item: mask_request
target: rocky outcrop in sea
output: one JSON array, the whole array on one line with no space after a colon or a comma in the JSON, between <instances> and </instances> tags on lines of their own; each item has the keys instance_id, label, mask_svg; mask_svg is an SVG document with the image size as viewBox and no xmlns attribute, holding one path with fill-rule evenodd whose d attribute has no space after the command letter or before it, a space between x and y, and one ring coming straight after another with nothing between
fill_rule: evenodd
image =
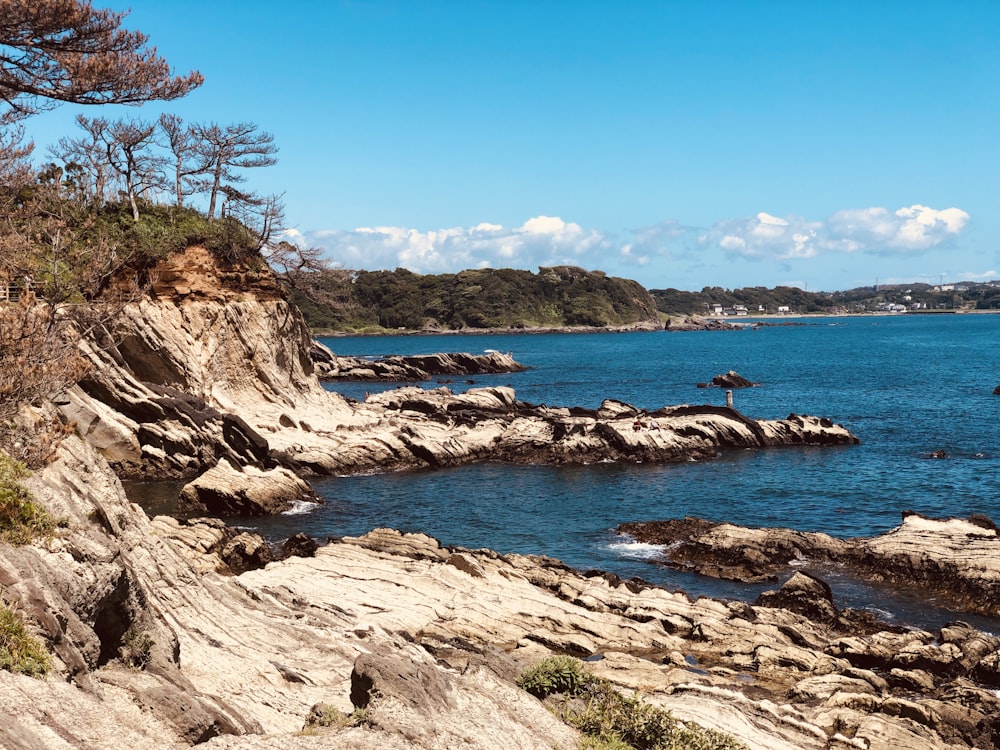
<instances>
[{"instance_id":1,"label":"rocky outcrop in sea","mask_svg":"<svg viewBox=\"0 0 1000 750\"><path fill-rule=\"evenodd\" d=\"M833 566L873 582L922 591L925 596L962 612L1000 618L1000 541L995 523L981 515L966 519L932 519L906 511L898 528L871 538L840 539L826 534L781 528L749 528L691 518L622 524L617 531L640 541L665 546L664 564L698 574L744 582L775 582L794 569L822 571Z\"/></svg>"},{"instance_id":2,"label":"rocky outcrop in sea","mask_svg":"<svg viewBox=\"0 0 1000 750\"><path fill-rule=\"evenodd\" d=\"M395 355L370 359L337 355L318 341L313 341L310 353L316 375L322 380L413 382L430 380L433 376L463 376L483 374L520 372L526 370L525 366L515 360L511 354L493 351L478 355L460 352L419 355Z\"/></svg>"},{"instance_id":3,"label":"rocky outcrop in sea","mask_svg":"<svg viewBox=\"0 0 1000 750\"><path fill-rule=\"evenodd\" d=\"M234 466L284 467L300 473L331 474L445 466L484 460L527 462L582 463L605 460L666 461L714 457L721 449L856 443L858 439L828 419L793 415L784 420L753 420L732 409L707 406L666 407L651 414L658 429L635 430L630 407L627 416L610 411L548 407L523 402L507 387L473 389L458 395L447 389L400 389L355 403L321 388L310 352L317 350L299 314L263 279L233 278L214 268L206 251L191 248L186 255L193 279L180 272L182 260L173 259L170 273L161 274L154 296L125 308L106 338L116 345L87 345L91 371L65 398L60 409L123 477L144 479L193 478L213 468L223 459ZM488 358L497 366L510 367L513 360L499 353Z\"/></svg>"}]
</instances>

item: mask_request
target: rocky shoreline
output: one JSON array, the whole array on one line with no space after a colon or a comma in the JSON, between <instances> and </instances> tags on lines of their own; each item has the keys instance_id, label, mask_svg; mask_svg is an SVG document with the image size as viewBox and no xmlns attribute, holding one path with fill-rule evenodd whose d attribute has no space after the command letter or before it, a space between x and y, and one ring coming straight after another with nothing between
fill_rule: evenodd
<instances>
[{"instance_id":1,"label":"rocky shoreline","mask_svg":"<svg viewBox=\"0 0 1000 750\"><path fill-rule=\"evenodd\" d=\"M797 571L836 566L868 581L921 591L927 599L942 602L960 612L1000 618L1000 541L995 523L982 515L966 519L931 519L905 511L900 526L873 538L838 539L825 534L780 528L747 528L692 518L663 521L623 523L617 531L645 543L665 545L663 564L702 575L744 582L774 582Z\"/></svg>"},{"instance_id":2,"label":"rocky shoreline","mask_svg":"<svg viewBox=\"0 0 1000 750\"><path fill-rule=\"evenodd\" d=\"M687 721L726 733L750 748L930 749L1000 747L1000 640L958 622L934 632L900 629L838 608L821 581L798 571L754 604L699 598L596 571L578 572L547 558L443 547L431 537L383 529L317 546L298 539L279 555L261 548L259 539L214 520L149 519L123 492L119 477L188 479L187 501L213 515L257 501L266 513L308 496L308 475L457 465L482 460L571 463L708 459L722 450L804 445L849 446L858 438L826 418L792 414L782 420L754 420L726 406L669 406L648 414L613 400L594 410L521 403L512 389L397 389L354 403L321 388L312 362L310 332L266 277L227 285L203 252L191 249L160 276L154 296L127 307L109 336L118 346L84 347L92 369L59 403L32 413L41 423L56 406L77 428L66 433L52 461L24 483L60 524L51 536L23 546L0 545L0 588L54 661L46 680L0 670L0 745L17 750L136 747L421 749L579 748L581 736L515 683L520 671L555 653L585 658L583 669ZM987 528L947 521L949 546L907 517L905 537L895 537L899 558L930 579L947 557L923 554L929 545L982 556L993 553ZM742 555L763 567L772 549ZM876 568L881 542L864 547Z\"/></svg>"}]
</instances>

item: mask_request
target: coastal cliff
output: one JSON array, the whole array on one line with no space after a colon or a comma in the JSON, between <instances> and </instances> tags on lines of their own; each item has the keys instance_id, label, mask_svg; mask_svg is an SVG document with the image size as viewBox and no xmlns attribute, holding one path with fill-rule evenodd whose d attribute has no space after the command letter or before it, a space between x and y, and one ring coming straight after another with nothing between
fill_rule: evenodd
<instances>
[{"instance_id":1,"label":"coastal cliff","mask_svg":"<svg viewBox=\"0 0 1000 750\"><path fill-rule=\"evenodd\" d=\"M723 732L751 748L937 748L998 746L1000 640L957 623L938 632L903 631L867 619L852 631L787 604L804 600L835 608L810 582L793 576L773 596L754 605L691 597L597 572L578 572L549 559L443 547L427 536L379 529L236 574L230 553L237 540L217 520L150 519L126 498L118 477L186 477L240 474L257 486L271 473L321 473L454 465L488 458L522 462L661 461L711 457L723 449L852 444L857 438L825 418L794 415L782 420L754 420L726 407L672 406L647 414L613 400L592 411L521 403L510 388L395 390L355 403L322 389L312 368L309 335L298 313L275 291L266 273L226 272L196 248L162 268L152 296L127 307L106 340L86 344L92 369L58 406L78 427L61 441L53 460L24 484L60 523L52 534L22 546L0 545L2 593L53 657L46 680L0 670L0 746L15 748L183 747L202 742L207 748L567 748L579 746L581 736L515 683L521 671L554 654L586 657L582 670L671 713L680 720Z\"/></svg>"}]
</instances>

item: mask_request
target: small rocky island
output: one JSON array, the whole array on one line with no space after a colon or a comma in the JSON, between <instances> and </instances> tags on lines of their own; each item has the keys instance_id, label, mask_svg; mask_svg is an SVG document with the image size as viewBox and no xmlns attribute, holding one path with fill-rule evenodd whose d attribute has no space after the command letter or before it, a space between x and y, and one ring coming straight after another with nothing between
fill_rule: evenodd
<instances>
[{"instance_id":1,"label":"small rocky island","mask_svg":"<svg viewBox=\"0 0 1000 750\"><path fill-rule=\"evenodd\" d=\"M383 529L317 546L297 539L279 559L259 553L255 539L214 519L147 518L123 493L120 477L186 479L189 499L214 515L222 489L242 503L270 486L267 513L282 509L270 500L307 495L309 476L456 465L482 460L571 463L708 459L729 448L768 450L797 445L853 445L858 438L827 418L792 414L781 420L756 420L728 407L668 406L648 415L615 400L593 410L522 403L511 388L393 390L355 403L322 389L314 369L309 331L266 271L231 273L198 247L165 260L151 295L127 306L109 333L116 347L82 344L91 369L59 404L37 405L25 416L45 425L57 412L70 423L51 461L23 483L60 523L51 536L23 545L0 544L0 586L52 659L46 680L0 669L0 746L14 748L186 747L238 750L265 748L521 748L531 750L579 747L581 736L517 683L524 670L553 655L581 658L580 670L685 722L725 734L729 748L986 748L1000 745L1000 639L957 622L932 633L843 616L814 577L776 574L775 593L752 604L698 598L595 571L575 571L552 559L443 547L431 537ZM940 527L904 522L912 548L937 544ZM990 544L983 526L944 522L951 539ZM803 603L811 603L833 618L816 617Z\"/></svg>"}]
</instances>

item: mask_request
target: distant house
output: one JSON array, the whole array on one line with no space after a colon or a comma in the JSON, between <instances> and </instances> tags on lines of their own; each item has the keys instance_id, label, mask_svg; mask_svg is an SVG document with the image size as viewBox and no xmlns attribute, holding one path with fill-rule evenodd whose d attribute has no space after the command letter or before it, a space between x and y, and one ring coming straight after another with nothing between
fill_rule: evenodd
<instances>
[{"instance_id":1,"label":"distant house","mask_svg":"<svg viewBox=\"0 0 1000 750\"><path fill-rule=\"evenodd\" d=\"M779 305L777 308L777 314L790 314L790 307L787 305Z\"/></svg>"},{"instance_id":2,"label":"distant house","mask_svg":"<svg viewBox=\"0 0 1000 750\"><path fill-rule=\"evenodd\" d=\"M713 315L723 315L723 305L718 303L713 304L709 305L710 313Z\"/></svg>"}]
</instances>

